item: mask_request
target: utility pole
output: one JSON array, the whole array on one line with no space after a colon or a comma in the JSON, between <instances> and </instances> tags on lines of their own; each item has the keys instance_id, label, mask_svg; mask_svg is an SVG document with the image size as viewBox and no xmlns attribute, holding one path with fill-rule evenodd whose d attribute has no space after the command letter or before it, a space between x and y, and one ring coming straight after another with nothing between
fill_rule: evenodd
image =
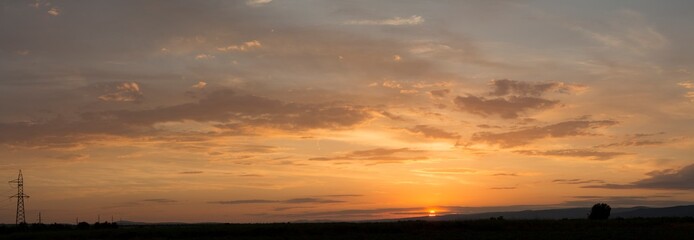
<instances>
[{"instance_id":1,"label":"utility pole","mask_svg":"<svg viewBox=\"0 0 694 240\"><path fill-rule=\"evenodd\" d=\"M17 185L18 193L15 195L11 196L11 198L17 198L16 223L18 225L22 223L26 223L24 204L24 198L29 198L29 196L24 194L23 189L23 178L21 169L20 168L18 178L8 182L11 183L16 183Z\"/></svg>"},{"instance_id":2,"label":"utility pole","mask_svg":"<svg viewBox=\"0 0 694 240\"><path fill-rule=\"evenodd\" d=\"M39 212L38 215L38 223L41 224L42 222L41 216L41 212Z\"/></svg>"}]
</instances>

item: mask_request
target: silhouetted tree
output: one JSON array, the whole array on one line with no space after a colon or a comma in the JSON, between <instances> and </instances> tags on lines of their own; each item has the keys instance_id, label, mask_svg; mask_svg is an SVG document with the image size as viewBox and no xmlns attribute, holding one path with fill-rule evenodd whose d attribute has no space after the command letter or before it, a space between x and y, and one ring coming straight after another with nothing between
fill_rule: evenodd
<instances>
[{"instance_id":1,"label":"silhouetted tree","mask_svg":"<svg viewBox=\"0 0 694 240\"><path fill-rule=\"evenodd\" d=\"M592 207L591 211L588 216L588 219L594 219L592 220L599 219L608 219L610 214L611 208L608 204L604 203L597 203Z\"/></svg>"},{"instance_id":2,"label":"silhouetted tree","mask_svg":"<svg viewBox=\"0 0 694 240\"><path fill-rule=\"evenodd\" d=\"M90 224L86 222L79 222L77 226L77 229L88 229L90 228Z\"/></svg>"}]
</instances>

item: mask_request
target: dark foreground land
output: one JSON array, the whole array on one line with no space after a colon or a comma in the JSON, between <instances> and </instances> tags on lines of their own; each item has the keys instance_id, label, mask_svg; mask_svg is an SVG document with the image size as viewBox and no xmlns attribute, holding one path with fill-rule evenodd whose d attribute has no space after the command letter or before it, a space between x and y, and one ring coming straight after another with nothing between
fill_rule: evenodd
<instances>
[{"instance_id":1,"label":"dark foreground land","mask_svg":"<svg viewBox=\"0 0 694 240\"><path fill-rule=\"evenodd\" d=\"M419 221L360 223L285 223L263 224L209 224L123 226L113 229L77 229L71 226L60 229L39 228L17 229L7 226L0 230L0 239L144 239L318 239L472 239L694 239L694 218L648 218L644 219L580 220L480 220L458 221Z\"/></svg>"}]
</instances>

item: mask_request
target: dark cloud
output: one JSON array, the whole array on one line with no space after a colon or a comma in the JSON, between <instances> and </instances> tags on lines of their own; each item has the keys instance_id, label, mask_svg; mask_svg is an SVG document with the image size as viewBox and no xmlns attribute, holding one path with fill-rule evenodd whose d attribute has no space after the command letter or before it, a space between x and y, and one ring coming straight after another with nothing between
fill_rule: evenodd
<instances>
[{"instance_id":1,"label":"dark cloud","mask_svg":"<svg viewBox=\"0 0 694 240\"><path fill-rule=\"evenodd\" d=\"M277 203L281 201L273 200L253 199L249 200L240 200L220 201L213 201L208 203L221 204L229 205L246 204L260 204L273 203Z\"/></svg>"},{"instance_id":2,"label":"dark cloud","mask_svg":"<svg viewBox=\"0 0 694 240\"><path fill-rule=\"evenodd\" d=\"M516 173L499 173L491 175L494 176L504 176L515 177L519 175Z\"/></svg>"},{"instance_id":3,"label":"dark cloud","mask_svg":"<svg viewBox=\"0 0 694 240\"><path fill-rule=\"evenodd\" d=\"M660 171L650 172L649 177L644 179L627 184L607 184L584 186L584 188L596 188L619 189L660 189L683 190L690 190L694 189L694 164L692 164L677 170L669 169Z\"/></svg>"},{"instance_id":4,"label":"dark cloud","mask_svg":"<svg viewBox=\"0 0 694 240\"><path fill-rule=\"evenodd\" d=\"M600 202L608 203L614 207L617 206L665 206L688 205L692 203L687 201L672 200L673 196L667 195L648 195L646 196L575 196L573 200L565 201L560 205L574 207L572 206L581 207L591 206L594 204Z\"/></svg>"},{"instance_id":5,"label":"dark cloud","mask_svg":"<svg viewBox=\"0 0 694 240\"><path fill-rule=\"evenodd\" d=\"M433 90L429 92L430 95L437 98L442 98L448 95L451 91L450 89L440 89L438 90Z\"/></svg>"},{"instance_id":6,"label":"dark cloud","mask_svg":"<svg viewBox=\"0 0 694 240\"><path fill-rule=\"evenodd\" d=\"M100 84L96 86L104 93L100 95L99 94L98 99L104 101L127 102L140 102L143 96L143 94L138 83L132 82L121 82L117 83Z\"/></svg>"},{"instance_id":7,"label":"dark cloud","mask_svg":"<svg viewBox=\"0 0 694 240\"><path fill-rule=\"evenodd\" d=\"M540 96L550 91L555 91L563 93L568 93L573 91L577 88L580 88L581 86L562 83L560 82L538 83L532 83L516 81L516 80L501 79L492 81L493 90L489 95L498 96L514 95L525 96Z\"/></svg>"},{"instance_id":8,"label":"dark cloud","mask_svg":"<svg viewBox=\"0 0 694 240\"><path fill-rule=\"evenodd\" d=\"M298 204L311 203L339 203L344 202L346 201L328 199L316 198L296 198L294 199L290 199L282 201L282 203Z\"/></svg>"},{"instance_id":9,"label":"dark cloud","mask_svg":"<svg viewBox=\"0 0 694 240\"><path fill-rule=\"evenodd\" d=\"M119 119L131 125L139 125L150 126L156 123L189 120L201 122L220 122L237 121L248 124L262 126L268 126L283 129L297 130L321 128L341 128L356 125L372 117L370 110L360 106L324 104L312 104L290 103L258 96L238 94L230 90L222 90L213 93L195 103L191 103L140 111L120 111L100 112L83 115L90 119Z\"/></svg>"},{"instance_id":10,"label":"dark cloud","mask_svg":"<svg viewBox=\"0 0 694 240\"><path fill-rule=\"evenodd\" d=\"M588 158L594 160L608 160L618 156L626 155L629 153L617 152L607 152L599 151L588 149L561 149L557 150L549 150L545 151L533 150L519 150L514 152L527 155L546 156L569 157L573 157Z\"/></svg>"},{"instance_id":11,"label":"dark cloud","mask_svg":"<svg viewBox=\"0 0 694 240\"><path fill-rule=\"evenodd\" d=\"M582 86L567 84L559 82L541 83L533 83L523 82L512 80L502 79L500 80L493 80L491 83L493 90L489 95L493 96L490 98L472 95L462 96L455 97L454 102L459 110L483 116L497 115L507 119L518 118L520 114L524 113L530 110L544 110L559 106L559 101L542 98L541 96L546 93L551 91L555 91L563 93L569 93L581 88Z\"/></svg>"},{"instance_id":12,"label":"dark cloud","mask_svg":"<svg viewBox=\"0 0 694 240\"><path fill-rule=\"evenodd\" d=\"M230 90L222 90L212 93L206 97L195 102L143 110L123 110L82 113L77 121L61 118L40 122L0 123L0 143L40 145L45 145L54 142L71 142L78 141L86 135L151 136L156 134L155 124L166 122L179 122L187 120L201 122L229 122L243 127L264 127L280 129L290 131L299 131L311 129L339 129L352 127L372 118L371 110L365 107L341 104L312 104L290 103L258 96L238 94ZM271 151L273 147L259 146L245 146L246 150L253 151Z\"/></svg>"},{"instance_id":13,"label":"dark cloud","mask_svg":"<svg viewBox=\"0 0 694 240\"><path fill-rule=\"evenodd\" d=\"M562 184L583 184L600 183L604 183L604 181L600 180L591 179L587 180L583 179L556 179L552 181L553 183Z\"/></svg>"},{"instance_id":14,"label":"dark cloud","mask_svg":"<svg viewBox=\"0 0 694 240\"><path fill-rule=\"evenodd\" d=\"M597 148L620 147L631 146L646 146L661 145L666 143L666 141L660 140L639 140L633 139L635 140L628 140L620 142L615 143L605 144L594 146Z\"/></svg>"},{"instance_id":15,"label":"dark cloud","mask_svg":"<svg viewBox=\"0 0 694 240\"><path fill-rule=\"evenodd\" d=\"M273 210L279 212L294 209L309 209L314 207L304 206L295 207L297 206L292 206L290 207L278 207L273 209Z\"/></svg>"},{"instance_id":16,"label":"dark cloud","mask_svg":"<svg viewBox=\"0 0 694 240\"><path fill-rule=\"evenodd\" d=\"M558 105L560 101L549 100L535 97L513 96L505 98L488 98L469 95L464 97L460 95L453 100L459 110L483 116L497 115L503 118L517 118L520 114L529 110L542 110L552 108Z\"/></svg>"},{"instance_id":17,"label":"dark cloud","mask_svg":"<svg viewBox=\"0 0 694 240\"><path fill-rule=\"evenodd\" d=\"M596 135L588 130L607 127L617 124L618 122L610 120L588 121L590 120L577 120L573 121L568 121L542 127L533 127L516 131L498 133L486 132L479 132L474 134L471 138L471 142L480 142L499 145L500 147L507 148L524 145L528 144L536 140L547 138L556 138L576 136L583 136Z\"/></svg>"},{"instance_id":18,"label":"dark cloud","mask_svg":"<svg viewBox=\"0 0 694 240\"><path fill-rule=\"evenodd\" d=\"M450 132L434 127L426 125L417 125L413 127L408 129L411 132L415 133L419 133L425 136L425 137L439 139L457 139L461 136L460 135Z\"/></svg>"},{"instance_id":19,"label":"dark cloud","mask_svg":"<svg viewBox=\"0 0 694 240\"><path fill-rule=\"evenodd\" d=\"M237 176L241 177L263 177L263 175L257 174L242 174Z\"/></svg>"},{"instance_id":20,"label":"dark cloud","mask_svg":"<svg viewBox=\"0 0 694 240\"><path fill-rule=\"evenodd\" d=\"M62 160L75 161L84 160L89 159L90 155L86 154L78 153L62 153L64 154L59 154L51 156L49 157Z\"/></svg>"},{"instance_id":21,"label":"dark cloud","mask_svg":"<svg viewBox=\"0 0 694 240\"><path fill-rule=\"evenodd\" d=\"M177 200L161 198L158 198L154 199L149 199L141 200L145 202L158 203L174 203L178 202Z\"/></svg>"},{"instance_id":22,"label":"dark cloud","mask_svg":"<svg viewBox=\"0 0 694 240\"><path fill-rule=\"evenodd\" d=\"M353 160L362 161L368 161L378 163L385 163L409 161L429 159L423 155L426 151L406 148L376 148L374 149L355 151L347 154L331 157L323 157L311 158L308 160L321 161Z\"/></svg>"},{"instance_id":23,"label":"dark cloud","mask_svg":"<svg viewBox=\"0 0 694 240\"><path fill-rule=\"evenodd\" d=\"M408 213L419 213L423 215L427 214L424 208L418 207L412 207L410 208L387 208L365 209L350 209L334 211L310 212L304 213L292 214L289 216L300 218L323 219L353 219L358 218L363 219L367 219L375 217L383 217L384 214L394 214L407 212Z\"/></svg>"},{"instance_id":24,"label":"dark cloud","mask_svg":"<svg viewBox=\"0 0 694 240\"><path fill-rule=\"evenodd\" d=\"M293 198L295 199L279 200L268 200L260 199L242 200L220 201L214 201L208 203L221 204L229 205L248 204L265 204L274 203L297 204L318 204L341 203L346 201L329 199L319 198Z\"/></svg>"},{"instance_id":25,"label":"dark cloud","mask_svg":"<svg viewBox=\"0 0 694 240\"><path fill-rule=\"evenodd\" d=\"M513 186L515 187L492 187L489 189L496 190L510 190L517 189L517 187Z\"/></svg>"},{"instance_id":26,"label":"dark cloud","mask_svg":"<svg viewBox=\"0 0 694 240\"><path fill-rule=\"evenodd\" d=\"M323 195L320 197L340 198L347 197L362 197L365 195L357 194L334 194L332 195Z\"/></svg>"}]
</instances>

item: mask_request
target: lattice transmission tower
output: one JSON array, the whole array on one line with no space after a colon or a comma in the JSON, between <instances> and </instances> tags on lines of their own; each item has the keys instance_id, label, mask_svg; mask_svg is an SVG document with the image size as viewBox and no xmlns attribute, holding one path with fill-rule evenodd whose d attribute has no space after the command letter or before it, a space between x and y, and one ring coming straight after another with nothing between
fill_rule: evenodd
<instances>
[{"instance_id":1,"label":"lattice transmission tower","mask_svg":"<svg viewBox=\"0 0 694 240\"><path fill-rule=\"evenodd\" d=\"M11 198L17 198L16 223L17 225L22 223L26 223L24 204L24 198L29 198L29 196L24 194L23 189L23 178L21 170L19 170L19 174L17 179L8 182L12 183L16 183L18 191L16 195L11 196Z\"/></svg>"}]
</instances>

